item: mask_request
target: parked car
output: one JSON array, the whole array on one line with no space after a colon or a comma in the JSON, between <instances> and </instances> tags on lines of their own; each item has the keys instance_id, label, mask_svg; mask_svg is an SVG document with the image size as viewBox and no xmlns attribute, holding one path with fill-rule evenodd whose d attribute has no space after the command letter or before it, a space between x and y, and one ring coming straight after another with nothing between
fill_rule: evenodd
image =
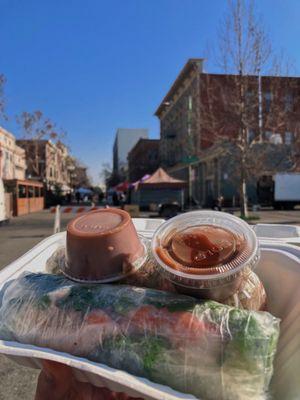
<instances>
[{"instance_id":1,"label":"parked car","mask_svg":"<svg viewBox=\"0 0 300 400\"><path fill-rule=\"evenodd\" d=\"M171 218L175 216L181 212L181 206L176 202L169 202L171 203L167 203L159 204L158 209L159 216L163 218Z\"/></svg>"}]
</instances>

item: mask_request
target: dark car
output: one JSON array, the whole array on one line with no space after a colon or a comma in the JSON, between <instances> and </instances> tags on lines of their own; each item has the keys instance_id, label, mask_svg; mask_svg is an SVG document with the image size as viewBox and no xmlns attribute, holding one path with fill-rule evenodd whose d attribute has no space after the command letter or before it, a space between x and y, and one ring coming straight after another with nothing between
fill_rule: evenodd
<instances>
[{"instance_id":1,"label":"dark car","mask_svg":"<svg viewBox=\"0 0 300 400\"><path fill-rule=\"evenodd\" d=\"M160 217L165 218L171 218L175 216L181 212L181 206L176 202L169 202L171 203L166 203L160 204L158 209L159 215Z\"/></svg>"}]
</instances>

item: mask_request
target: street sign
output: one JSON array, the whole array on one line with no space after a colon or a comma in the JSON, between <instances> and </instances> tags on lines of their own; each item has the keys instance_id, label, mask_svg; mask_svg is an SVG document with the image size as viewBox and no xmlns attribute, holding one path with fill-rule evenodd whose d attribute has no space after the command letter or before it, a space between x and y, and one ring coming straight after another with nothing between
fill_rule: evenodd
<instances>
[{"instance_id":1,"label":"street sign","mask_svg":"<svg viewBox=\"0 0 300 400\"><path fill-rule=\"evenodd\" d=\"M182 162L185 164L190 164L198 161L198 157L196 156L187 156L182 158Z\"/></svg>"}]
</instances>

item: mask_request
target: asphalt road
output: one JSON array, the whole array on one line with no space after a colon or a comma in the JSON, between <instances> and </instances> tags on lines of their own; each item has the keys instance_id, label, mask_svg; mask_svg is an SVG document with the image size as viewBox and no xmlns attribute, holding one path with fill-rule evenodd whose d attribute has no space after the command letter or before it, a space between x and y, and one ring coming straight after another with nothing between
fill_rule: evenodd
<instances>
[{"instance_id":1,"label":"asphalt road","mask_svg":"<svg viewBox=\"0 0 300 400\"><path fill-rule=\"evenodd\" d=\"M54 215L46 210L41 212L12 219L8 225L0 226L0 269L16 259L30 249L36 244L53 233ZM0 355L0 400L33 400L35 390L38 371L20 366ZM254 214L259 215L260 220L255 222L266 223L295 224L300 225L300 209L293 211L278 211L268 210ZM68 222L75 214L62 214L61 226L63 231Z\"/></svg>"}]
</instances>

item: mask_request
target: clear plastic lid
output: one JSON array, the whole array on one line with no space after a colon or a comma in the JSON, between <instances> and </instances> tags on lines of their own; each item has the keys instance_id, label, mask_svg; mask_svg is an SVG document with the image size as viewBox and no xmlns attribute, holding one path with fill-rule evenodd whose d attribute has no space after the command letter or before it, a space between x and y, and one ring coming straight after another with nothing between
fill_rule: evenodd
<instances>
[{"instance_id":1,"label":"clear plastic lid","mask_svg":"<svg viewBox=\"0 0 300 400\"><path fill-rule=\"evenodd\" d=\"M191 278L195 280L211 280L231 276L246 267L253 269L258 262L259 256L258 240L254 232L249 225L239 218L227 213L214 211L194 211L179 215L169 220L160 226L155 233L152 240L152 252L159 265L169 274L175 275L179 278Z\"/></svg>"}]
</instances>

